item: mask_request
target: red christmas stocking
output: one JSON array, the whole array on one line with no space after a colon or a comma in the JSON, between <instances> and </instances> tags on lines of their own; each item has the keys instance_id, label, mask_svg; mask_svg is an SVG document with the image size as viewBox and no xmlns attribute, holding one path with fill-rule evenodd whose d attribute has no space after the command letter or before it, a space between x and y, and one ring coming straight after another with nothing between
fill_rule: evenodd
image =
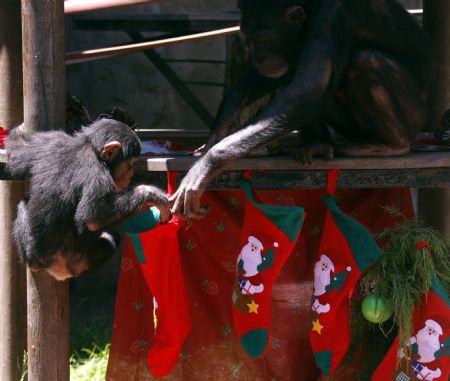
<instances>
[{"instance_id":1,"label":"red christmas stocking","mask_svg":"<svg viewBox=\"0 0 450 381\"><path fill-rule=\"evenodd\" d=\"M372 381L383 381L387 380L404 381L426 380L431 381L448 381L450 374L450 300L443 286L438 279L434 277L431 289L425 298L423 304L416 307L414 315L414 334L409 340L409 351L399 351L399 342L397 337L381 363L372 375Z\"/></svg>"},{"instance_id":2,"label":"red christmas stocking","mask_svg":"<svg viewBox=\"0 0 450 381\"><path fill-rule=\"evenodd\" d=\"M299 207L271 205L266 205L256 202L253 196L249 181L246 180L241 184L246 196L246 206L241 239L241 251L237 259L237 270L232 297L232 310L235 329L241 344L246 353L255 358L262 356L266 350L269 339L268 333L270 322L270 299L272 287L280 270L291 252L298 237L304 218L303 208Z\"/></svg>"},{"instance_id":3,"label":"red christmas stocking","mask_svg":"<svg viewBox=\"0 0 450 381\"><path fill-rule=\"evenodd\" d=\"M146 212L140 214L127 223L126 230L132 242L146 282L154 296L155 333L153 345L147 356L147 365L152 374L157 377L161 377L169 373L177 362L183 343L191 328L191 320L188 299L186 294L179 255L178 232L181 225L174 217L168 224L157 224L159 217L159 212L156 208L152 208Z\"/></svg>"},{"instance_id":4,"label":"red christmas stocking","mask_svg":"<svg viewBox=\"0 0 450 381\"><path fill-rule=\"evenodd\" d=\"M320 243L318 256L314 268L314 289L312 303L312 327L310 331L310 340L317 366L327 375L332 375L346 353L350 343L349 310L349 298L362 272L369 266L377 261L383 254L368 230L351 217L345 214L340 210L331 194L334 193L338 170L330 170L329 175L327 194L323 197L328 209L326 213L323 231Z\"/></svg>"}]
</instances>

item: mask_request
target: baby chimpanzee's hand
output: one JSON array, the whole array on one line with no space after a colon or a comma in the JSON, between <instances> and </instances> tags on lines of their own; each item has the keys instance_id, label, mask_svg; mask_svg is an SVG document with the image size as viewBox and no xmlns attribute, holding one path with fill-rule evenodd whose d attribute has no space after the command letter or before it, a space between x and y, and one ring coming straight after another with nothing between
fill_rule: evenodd
<instances>
[{"instance_id":1,"label":"baby chimpanzee's hand","mask_svg":"<svg viewBox=\"0 0 450 381\"><path fill-rule=\"evenodd\" d=\"M161 205L154 205L159 209L160 213L160 222L163 223L167 223L171 218L172 214L170 210L170 207L168 203Z\"/></svg>"},{"instance_id":2,"label":"baby chimpanzee's hand","mask_svg":"<svg viewBox=\"0 0 450 381\"><path fill-rule=\"evenodd\" d=\"M136 187L136 191L145 197L146 201L156 206L160 211L160 222L167 223L170 219L172 215L170 211L169 200L166 194L160 189L156 187L149 185L140 185Z\"/></svg>"}]
</instances>

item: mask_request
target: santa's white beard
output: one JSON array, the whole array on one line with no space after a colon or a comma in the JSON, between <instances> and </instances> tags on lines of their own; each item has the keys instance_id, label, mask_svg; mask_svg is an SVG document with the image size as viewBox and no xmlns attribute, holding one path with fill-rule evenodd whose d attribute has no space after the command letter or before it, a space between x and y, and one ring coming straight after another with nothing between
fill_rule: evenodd
<instances>
[{"instance_id":1,"label":"santa's white beard","mask_svg":"<svg viewBox=\"0 0 450 381\"><path fill-rule=\"evenodd\" d=\"M245 276L252 276L258 274L258 272L257 268L262 262L262 258L260 253L251 251L251 244L249 243L243 247L241 253L241 257L244 263L243 266L245 272Z\"/></svg>"},{"instance_id":2,"label":"santa's white beard","mask_svg":"<svg viewBox=\"0 0 450 381\"><path fill-rule=\"evenodd\" d=\"M423 363L427 363L435 360L434 353L440 349L439 337L437 336L429 335L425 328L419 331L417 335L416 334L418 348L418 352L420 356L419 362Z\"/></svg>"},{"instance_id":3,"label":"santa's white beard","mask_svg":"<svg viewBox=\"0 0 450 381\"><path fill-rule=\"evenodd\" d=\"M323 294L326 292L326 288L330 283L330 274L331 270L323 271L321 270L320 265L320 263L318 267L316 264L314 279L314 296L318 296Z\"/></svg>"}]
</instances>

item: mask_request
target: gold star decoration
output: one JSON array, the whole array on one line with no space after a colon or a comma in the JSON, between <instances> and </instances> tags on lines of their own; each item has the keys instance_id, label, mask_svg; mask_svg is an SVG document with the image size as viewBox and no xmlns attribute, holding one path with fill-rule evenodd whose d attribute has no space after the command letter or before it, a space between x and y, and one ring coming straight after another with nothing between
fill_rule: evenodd
<instances>
[{"instance_id":1,"label":"gold star decoration","mask_svg":"<svg viewBox=\"0 0 450 381\"><path fill-rule=\"evenodd\" d=\"M258 309L259 305L255 303L253 299L252 299L251 303L247 305L249 309L249 313L253 313L257 314L258 313Z\"/></svg>"},{"instance_id":2,"label":"gold star decoration","mask_svg":"<svg viewBox=\"0 0 450 381\"><path fill-rule=\"evenodd\" d=\"M321 334L321 330L324 328L320 323L319 319L318 319L314 321L312 321L313 327L312 326L312 331L316 331L319 334Z\"/></svg>"}]
</instances>

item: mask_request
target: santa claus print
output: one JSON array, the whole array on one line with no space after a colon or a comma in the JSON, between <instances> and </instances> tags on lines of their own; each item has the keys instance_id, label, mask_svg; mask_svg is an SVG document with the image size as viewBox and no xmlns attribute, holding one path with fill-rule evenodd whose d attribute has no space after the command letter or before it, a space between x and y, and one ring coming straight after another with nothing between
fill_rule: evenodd
<instances>
[{"instance_id":1,"label":"santa claus print","mask_svg":"<svg viewBox=\"0 0 450 381\"><path fill-rule=\"evenodd\" d=\"M315 313L320 314L329 312L331 307L329 303L320 303L319 297L333 290L340 290L347 279L347 275L351 270L351 266L348 266L344 271L336 272L334 263L326 254L321 254L319 261L315 262L314 271L314 290L313 294L314 296L312 309Z\"/></svg>"},{"instance_id":2,"label":"santa claus print","mask_svg":"<svg viewBox=\"0 0 450 381\"><path fill-rule=\"evenodd\" d=\"M442 373L439 367L433 367L430 365L424 365L432 362L439 358L443 348L443 344L441 344L440 337L443 333L443 330L440 324L434 320L428 319L422 329L419 330L416 335L411 337L409 340L409 344L411 347L411 354L414 356L419 356L411 364L412 369L417 379L431 381L440 377Z\"/></svg>"},{"instance_id":3,"label":"santa claus print","mask_svg":"<svg viewBox=\"0 0 450 381\"><path fill-rule=\"evenodd\" d=\"M248 305L253 300L252 295L257 294L261 294L265 288L261 280L257 275L267 269L271 269L275 256L274 248L279 246L278 242L271 241L264 235L260 233L253 233L247 237L247 242L242 248L236 262L237 268L237 272L232 297L233 304L242 312L248 313ZM270 248L264 252L265 246L271 246Z\"/></svg>"},{"instance_id":4,"label":"santa claus print","mask_svg":"<svg viewBox=\"0 0 450 381\"><path fill-rule=\"evenodd\" d=\"M237 263L238 269L241 274L246 277L250 277L254 276L262 271L266 268L270 268L273 261L273 252L271 251L267 253L263 257L262 253L264 249L264 247L262 243L259 239L252 235L248 236L248 242L244 245L237 259ZM278 247L278 243L274 242L274 247Z\"/></svg>"},{"instance_id":5,"label":"santa claus print","mask_svg":"<svg viewBox=\"0 0 450 381\"><path fill-rule=\"evenodd\" d=\"M330 285L331 281L331 272L334 271L334 265L328 256L322 254L319 261L315 263L314 270L314 296L318 296L323 295L326 291L326 286Z\"/></svg>"},{"instance_id":6,"label":"santa claus print","mask_svg":"<svg viewBox=\"0 0 450 381\"><path fill-rule=\"evenodd\" d=\"M314 299L312 308L314 312L318 314L325 313L329 312L330 308L330 303L321 304L317 297L326 293L327 292L326 287L330 285L331 281L331 272L334 271L334 264L328 256L322 254L319 260L315 263L314 270Z\"/></svg>"},{"instance_id":7,"label":"santa claus print","mask_svg":"<svg viewBox=\"0 0 450 381\"><path fill-rule=\"evenodd\" d=\"M420 358L417 360L423 363L427 363L435 360L435 354L440 348L440 343L439 338L443 333L441 326L434 320L429 319L425 321L425 326L420 330L419 330L415 336L411 337L409 341L412 346L413 354L416 350Z\"/></svg>"}]
</instances>

